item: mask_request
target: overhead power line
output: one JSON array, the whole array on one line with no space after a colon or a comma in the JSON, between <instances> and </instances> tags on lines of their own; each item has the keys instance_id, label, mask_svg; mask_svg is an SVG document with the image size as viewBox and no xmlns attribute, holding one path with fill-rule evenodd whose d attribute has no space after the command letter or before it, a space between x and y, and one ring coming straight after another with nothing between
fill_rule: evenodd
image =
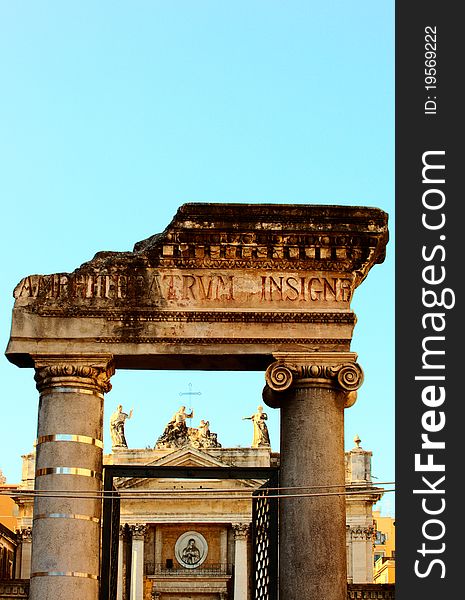
<instances>
[{"instance_id":1,"label":"overhead power line","mask_svg":"<svg viewBox=\"0 0 465 600\"><path fill-rule=\"evenodd\" d=\"M371 490L367 489L350 491L315 492L291 494L287 493L283 494L277 493L270 494L264 489L262 494L257 491L247 490L184 490L185 494L182 498L179 497L178 490L151 490L141 491L135 494L131 491L123 494L117 491L88 492L50 491L30 491L20 494L20 496L30 498L65 498L88 499L110 499L131 500L196 500L201 499L236 500L241 499L264 498L275 498L279 499L292 498L336 496L357 496L364 495ZM395 492L395 488L386 490L379 490L379 493ZM18 496L18 494L4 494L0 492L0 495ZM234 495L225 495L233 492ZM371 488L375 494L377 492Z\"/></svg>"}]
</instances>

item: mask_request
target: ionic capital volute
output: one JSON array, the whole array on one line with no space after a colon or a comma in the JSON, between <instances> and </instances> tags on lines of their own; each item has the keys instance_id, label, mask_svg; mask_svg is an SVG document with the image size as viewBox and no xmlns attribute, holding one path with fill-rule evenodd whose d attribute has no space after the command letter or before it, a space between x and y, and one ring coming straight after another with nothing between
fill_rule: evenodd
<instances>
[{"instance_id":1,"label":"ionic capital volute","mask_svg":"<svg viewBox=\"0 0 465 600\"><path fill-rule=\"evenodd\" d=\"M114 373L113 357L109 355L70 357L64 356L57 357L41 356L34 357L36 387L41 392L47 389L63 387L78 387L105 393L111 390L110 378Z\"/></svg>"},{"instance_id":2,"label":"ionic capital volute","mask_svg":"<svg viewBox=\"0 0 465 600\"><path fill-rule=\"evenodd\" d=\"M275 408L281 406L285 392L293 387L329 387L345 393L344 404L346 408L351 406L355 403L357 389L363 384L363 372L360 366L356 361L357 354L349 352L316 352L314 353L277 353L273 356L278 359L268 367L265 374L266 385L263 391L263 399L267 405Z\"/></svg>"}]
</instances>

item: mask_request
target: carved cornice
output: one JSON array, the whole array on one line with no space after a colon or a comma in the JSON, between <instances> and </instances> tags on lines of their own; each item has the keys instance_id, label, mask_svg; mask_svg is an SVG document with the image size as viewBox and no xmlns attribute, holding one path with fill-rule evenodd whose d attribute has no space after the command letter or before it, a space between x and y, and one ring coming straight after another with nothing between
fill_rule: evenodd
<instances>
[{"instance_id":1,"label":"carved cornice","mask_svg":"<svg viewBox=\"0 0 465 600\"><path fill-rule=\"evenodd\" d=\"M183 337L154 337L141 336L137 337L130 337L127 339L122 339L118 337L108 337L96 338L94 342L104 344L112 344L134 342L140 344L144 343L149 344L204 345L225 344L293 344L302 344L315 346L315 350L322 345L329 345L337 347L346 346L350 345L350 339L346 338L292 338L291 342L286 338L249 338L231 337L227 338L221 337L191 337L187 338Z\"/></svg>"},{"instance_id":2,"label":"carved cornice","mask_svg":"<svg viewBox=\"0 0 465 600\"><path fill-rule=\"evenodd\" d=\"M149 269L212 270L230 271L235 270L298 272L331 272L343 275L353 274L350 279L355 287L361 283L372 266L383 261L388 237L387 214L377 208L308 205L186 204L181 207L165 231L135 244L133 252L101 252L71 273L58 273L48 276L31 275L20 282L14 293L15 298L25 300L31 305L51 300L72 299L74 305L86 300L113 298L119 305L124 297L131 304L133 299L142 300L141 292L149 285L146 276Z\"/></svg>"},{"instance_id":3,"label":"carved cornice","mask_svg":"<svg viewBox=\"0 0 465 600\"><path fill-rule=\"evenodd\" d=\"M356 317L354 313L348 312L318 312L288 311L284 312L274 311L223 311L219 310L211 311L178 311L142 309L133 308L118 310L98 309L82 306L71 306L60 308L53 308L39 305L28 307L28 312L35 313L43 317L70 317L103 318L107 320L126 323L129 321L133 324L149 322L224 322L229 323L233 322L254 323L311 323L356 325Z\"/></svg>"},{"instance_id":4,"label":"carved cornice","mask_svg":"<svg viewBox=\"0 0 465 600\"><path fill-rule=\"evenodd\" d=\"M378 209L363 207L296 205L197 204L182 205L165 231L136 244L134 248L134 254L145 258L151 266L163 266L183 268L203 267L212 268L255 268L306 269L348 271L356 272L360 281L364 278L372 264L383 261L388 236L387 229L387 214Z\"/></svg>"},{"instance_id":5,"label":"carved cornice","mask_svg":"<svg viewBox=\"0 0 465 600\"><path fill-rule=\"evenodd\" d=\"M301 253L300 249L296 249L297 258L293 259L282 259L286 250L285 246L272 248L273 254L278 255L272 258L263 259L257 256L247 260L240 258L243 251L240 247L232 247L233 252L237 254L233 258L225 259L212 259L208 257L187 259L181 256L175 259L171 258L158 257L153 266L169 269L175 268L188 270L197 269L219 269L223 270L238 269L246 269L292 271L335 271L343 273L349 273L353 271L353 264L352 260L318 259L308 257L300 258ZM304 248L303 254L313 250L314 253L316 249ZM331 257L331 249L329 248L328 253ZM255 252L252 247L251 253ZM172 247L174 252L176 247Z\"/></svg>"},{"instance_id":6,"label":"carved cornice","mask_svg":"<svg viewBox=\"0 0 465 600\"><path fill-rule=\"evenodd\" d=\"M33 366L34 354L58 354L62 348L69 352L96 354L101 350L114 353L119 367L133 366L141 351L136 344L157 344L153 352L144 354L147 369L166 357L175 362L174 356L191 353L187 345L225 344L222 354L239 356L233 360L242 365L248 359L232 345L257 345L252 353L264 360L276 349L305 347L308 351L348 350L355 318L350 307L354 292L373 265L383 261L388 237L388 215L380 209L356 206L317 206L313 205L196 203L181 206L166 230L138 243L128 252L99 252L90 260L68 273L37 274L24 277L15 288L12 331L6 353L9 360L20 366ZM60 377L50 371L38 373L39 385L47 379ZM82 383L86 374L77 370L73 373ZM88 372L89 382L100 377ZM208 337L215 328L218 339ZM62 375L70 376L66 365Z\"/></svg>"},{"instance_id":7,"label":"carved cornice","mask_svg":"<svg viewBox=\"0 0 465 600\"><path fill-rule=\"evenodd\" d=\"M105 393L111 390L110 378L114 373L114 366L112 361L112 357L103 355L98 357L78 357L74 358L60 357L34 357L36 387L41 392L50 389L61 387L74 387L94 390L100 393Z\"/></svg>"},{"instance_id":8,"label":"carved cornice","mask_svg":"<svg viewBox=\"0 0 465 600\"><path fill-rule=\"evenodd\" d=\"M363 372L359 364L355 362L356 357L355 353L329 352L315 352L307 354L299 353L275 353L274 356L279 359L267 368L265 375L266 384L263 396L265 402L272 407L280 407L279 395L292 387L315 387L319 386L335 388L345 393L345 408L352 406L356 400L356 390L363 384Z\"/></svg>"}]
</instances>

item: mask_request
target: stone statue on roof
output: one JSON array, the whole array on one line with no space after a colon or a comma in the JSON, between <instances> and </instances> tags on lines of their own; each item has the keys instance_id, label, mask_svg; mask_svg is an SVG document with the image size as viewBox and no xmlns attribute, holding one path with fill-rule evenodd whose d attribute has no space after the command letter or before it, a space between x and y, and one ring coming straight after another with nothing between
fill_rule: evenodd
<instances>
[{"instance_id":1,"label":"stone statue on roof","mask_svg":"<svg viewBox=\"0 0 465 600\"><path fill-rule=\"evenodd\" d=\"M265 447L270 447L270 441L269 434L267 426L265 422L268 418L267 414L263 410L263 406L259 405L257 409L257 412L248 417L243 417L243 420L251 420L253 423L253 433L252 448Z\"/></svg>"},{"instance_id":2,"label":"stone statue on roof","mask_svg":"<svg viewBox=\"0 0 465 600\"><path fill-rule=\"evenodd\" d=\"M132 407L129 413L123 412L122 405L118 405L116 411L111 415L110 420L110 430L113 448L127 448L127 444L125 436L124 427L126 419L131 419L133 412Z\"/></svg>"},{"instance_id":3,"label":"stone statue on roof","mask_svg":"<svg viewBox=\"0 0 465 600\"><path fill-rule=\"evenodd\" d=\"M196 448L212 448L221 447L217 440L217 434L210 431L210 426L209 421L201 420L198 427L188 427L185 420L194 416L194 410L186 414L186 407L182 406L176 411L171 419L167 424L162 434L158 439L155 445L155 449L178 448L189 446Z\"/></svg>"}]
</instances>

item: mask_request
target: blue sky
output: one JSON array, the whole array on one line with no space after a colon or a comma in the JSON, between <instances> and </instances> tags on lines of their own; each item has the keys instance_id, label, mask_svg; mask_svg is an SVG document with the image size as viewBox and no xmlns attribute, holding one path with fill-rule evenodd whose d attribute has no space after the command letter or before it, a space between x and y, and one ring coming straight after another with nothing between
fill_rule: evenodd
<instances>
[{"instance_id":1,"label":"blue sky","mask_svg":"<svg viewBox=\"0 0 465 600\"><path fill-rule=\"evenodd\" d=\"M0 66L3 90L0 99L0 176L2 271L0 282L0 344L6 349L10 326L13 287L26 274L71 271L101 250L131 250L134 243L164 229L182 202L218 202L340 204L378 206L390 214L391 239L385 264L375 266L355 295L353 306L358 318L352 346L366 374L356 405L346 412L346 449L352 448L354 435L359 433L364 447L373 451L373 472L380 482L394 479L394 2L237 0L228 2L199 0L39 2L29 3L0 0ZM105 408L105 449L109 452L108 418L118 403L135 411L125 430L130 447L152 446L190 384L203 395L193 397L197 416L208 418L222 445L251 444L251 422L241 420L261 403L262 373L139 372L117 372ZM30 451L36 434L37 396L30 370L17 369L4 358L0 363L2 422L0 466L11 483L20 480L20 455ZM279 413L268 409L273 449L279 450ZM387 493L382 509L392 512L393 498Z\"/></svg>"}]
</instances>

